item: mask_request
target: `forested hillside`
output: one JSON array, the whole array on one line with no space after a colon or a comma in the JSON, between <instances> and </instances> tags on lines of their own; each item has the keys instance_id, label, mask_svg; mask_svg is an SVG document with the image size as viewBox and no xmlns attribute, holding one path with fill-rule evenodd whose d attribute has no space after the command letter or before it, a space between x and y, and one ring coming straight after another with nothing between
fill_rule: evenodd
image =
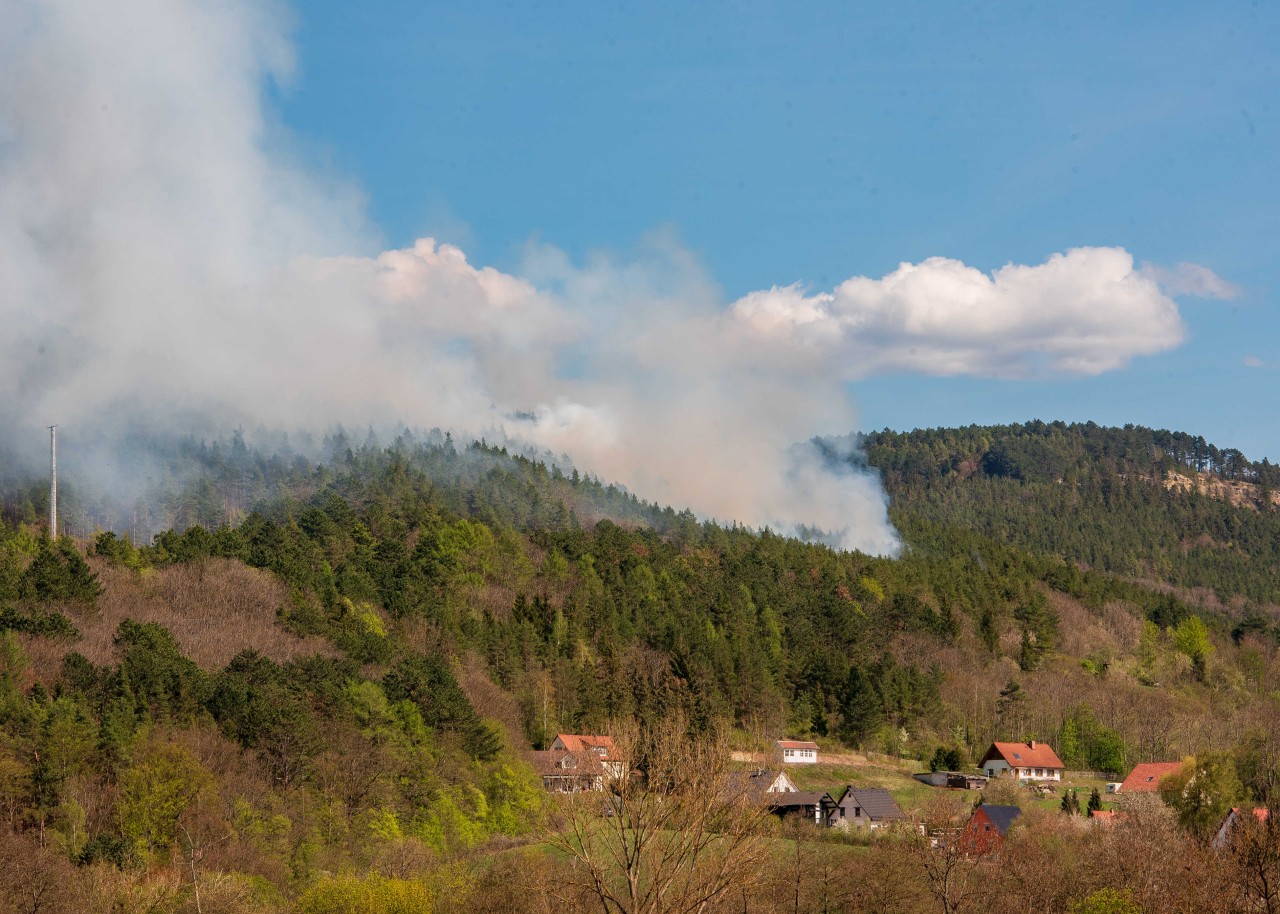
<instances>
[{"instance_id":1,"label":"forested hillside","mask_svg":"<svg viewBox=\"0 0 1280 914\"><path fill-rule=\"evenodd\" d=\"M619 721L687 721L690 736L729 732L738 746L754 749L784 735L923 761L944 749L971 765L993 738L1052 740L1069 768L1122 772L1135 762L1229 749L1241 795L1265 801L1275 776L1280 512L1165 488L1161 477L1173 470L1227 475L1267 492L1276 471L1167 433L1034 423L1020 427L868 435L867 459L883 472L908 549L896 560L844 553L772 534L700 522L545 461L488 446L406 434L388 447L333 437L320 461L257 452L242 441L166 445L157 500L128 511L106 498L76 494L76 522L93 528L95 514L121 520L114 530L51 540L34 520L44 508L39 480L10 479L0 542L0 796L14 848L36 841L45 871L117 879L126 910L143 908L147 891L175 910L190 904L200 866L225 875L226 910L318 910L336 875L389 880L430 870L437 899L481 878L459 862L535 831L544 799L522 753L546 746L557 732L606 732ZM148 544L127 535L140 515L172 524ZM165 859L187 874L166 888L152 877Z\"/></svg>"},{"instance_id":2,"label":"forested hillside","mask_svg":"<svg viewBox=\"0 0 1280 914\"><path fill-rule=\"evenodd\" d=\"M1280 604L1280 466L1247 460L1237 449L1219 449L1199 437L1131 426L1121 429L1075 424L1033 422L1026 425L872 433L864 439L869 462L882 472L893 499L895 518L913 538L921 521L974 530L990 539L1129 577L1212 591L1226 603L1235 597Z\"/></svg>"}]
</instances>

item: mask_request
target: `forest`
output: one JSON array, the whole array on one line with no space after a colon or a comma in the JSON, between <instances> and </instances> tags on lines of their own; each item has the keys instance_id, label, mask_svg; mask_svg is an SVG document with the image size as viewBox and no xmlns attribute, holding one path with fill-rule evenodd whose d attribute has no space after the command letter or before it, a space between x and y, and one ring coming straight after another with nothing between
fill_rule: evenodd
<instances>
[{"instance_id":1,"label":"forest","mask_svg":"<svg viewBox=\"0 0 1280 914\"><path fill-rule=\"evenodd\" d=\"M702 850L726 869L756 858L758 879L734 898L725 886L692 908L676 904L686 877L673 878L670 900L644 910L1002 910L1016 902L1061 911L1206 910L1230 896L1233 910L1280 910L1243 887L1261 871L1254 844L1214 856L1205 830L1233 805L1271 806L1280 765L1280 512L1278 467L1183 433L1034 422L1023 425L864 435L865 466L882 475L906 548L899 559L869 557L763 531L702 522L687 511L653 504L547 456L405 430L390 443L333 432L313 454L250 446L239 432L225 441L144 440L151 483L128 500L67 480L59 507L68 532L52 538L43 524L48 484L0 460L0 810L8 821L0 838L1 911L341 911L532 910L553 897L572 910L602 910L591 886L576 884L571 850L555 851L575 813L546 795L527 758L561 733L659 733L674 720L706 771L782 737L816 739L825 751L923 770L938 753L971 769L993 739L1050 741L1069 769L1124 774L1137 762L1195 758L1218 789L1198 806L1135 810L1123 826L1103 834L1049 813L1009 847L998 878L979 861L952 859L938 895L938 857L909 835L868 843L760 821L739 844L723 822ZM1124 855L1140 843L1201 864L1205 879L1133 868ZM907 793L919 822L952 821L964 811Z\"/></svg>"}]
</instances>

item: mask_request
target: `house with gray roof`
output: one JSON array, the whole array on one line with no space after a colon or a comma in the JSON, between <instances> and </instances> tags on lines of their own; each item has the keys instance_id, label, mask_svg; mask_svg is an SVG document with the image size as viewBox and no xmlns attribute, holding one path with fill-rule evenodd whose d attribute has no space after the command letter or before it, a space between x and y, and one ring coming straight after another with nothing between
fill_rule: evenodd
<instances>
[{"instance_id":1,"label":"house with gray roof","mask_svg":"<svg viewBox=\"0 0 1280 914\"><path fill-rule=\"evenodd\" d=\"M888 790L880 788L854 787L850 785L846 789L837 806L837 813L832 823L837 827L848 828L865 828L872 830L883 828L904 817L900 808Z\"/></svg>"}]
</instances>

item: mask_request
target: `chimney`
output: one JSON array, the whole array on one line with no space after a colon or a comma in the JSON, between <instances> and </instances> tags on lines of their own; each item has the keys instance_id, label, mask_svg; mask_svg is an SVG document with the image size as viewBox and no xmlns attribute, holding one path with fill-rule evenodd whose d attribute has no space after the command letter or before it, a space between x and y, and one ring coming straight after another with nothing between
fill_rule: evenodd
<instances>
[{"instance_id":1,"label":"chimney","mask_svg":"<svg viewBox=\"0 0 1280 914\"><path fill-rule=\"evenodd\" d=\"M1036 748L1036 741L1031 739L1028 743L1029 748L1033 750Z\"/></svg>"}]
</instances>

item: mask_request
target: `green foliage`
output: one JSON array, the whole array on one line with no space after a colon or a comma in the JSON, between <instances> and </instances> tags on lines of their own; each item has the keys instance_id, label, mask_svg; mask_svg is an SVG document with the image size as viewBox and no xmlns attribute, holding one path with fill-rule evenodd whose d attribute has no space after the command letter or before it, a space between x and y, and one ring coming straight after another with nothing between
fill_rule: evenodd
<instances>
[{"instance_id":1,"label":"green foliage","mask_svg":"<svg viewBox=\"0 0 1280 914\"><path fill-rule=\"evenodd\" d=\"M1221 821L1228 811L1243 795L1243 789L1238 777L1233 759L1227 753L1205 753L1187 762L1179 770L1161 779L1158 790L1166 803L1175 810L1181 825L1202 836L1207 836Z\"/></svg>"},{"instance_id":2,"label":"green foliage","mask_svg":"<svg viewBox=\"0 0 1280 914\"><path fill-rule=\"evenodd\" d=\"M126 619L118 627L114 641L121 654L120 689L152 714L186 720L193 716L205 700L208 684L205 676L195 663L183 656L177 642L165 628L157 623L139 623Z\"/></svg>"},{"instance_id":3,"label":"green foliage","mask_svg":"<svg viewBox=\"0 0 1280 914\"><path fill-rule=\"evenodd\" d=\"M501 751L502 741L494 727L480 719L456 680L447 662L442 657L416 655L404 659L383 678L382 686L391 702L410 701L418 708L426 725L434 729L459 734L466 752L483 761L491 759Z\"/></svg>"},{"instance_id":4,"label":"green foliage","mask_svg":"<svg viewBox=\"0 0 1280 914\"><path fill-rule=\"evenodd\" d=\"M21 592L25 598L40 602L71 602L93 605L102 592L98 579L78 551L72 541L65 537L57 540L41 540L39 549L24 573L21 585Z\"/></svg>"},{"instance_id":5,"label":"green foliage","mask_svg":"<svg viewBox=\"0 0 1280 914\"><path fill-rule=\"evenodd\" d=\"M20 611L12 607L0 608L0 630L10 630L44 637L71 640L80 636L77 628L65 615L60 612L35 608L27 611Z\"/></svg>"},{"instance_id":6,"label":"green foliage","mask_svg":"<svg viewBox=\"0 0 1280 914\"><path fill-rule=\"evenodd\" d=\"M1078 790L1074 789L1064 790L1060 804L1061 811L1068 815L1077 816L1081 814L1081 807L1078 795Z\"/></svg>"},{"instance_id":7,"label":"green foliage","mask_svg":"<svg viewBox=\"0 0 1280 914\"><path fill-rule=\"evenodd\" d=\"M180 746L169 743L160 743L149 747L144 755L126 772L121 781L117 808L121 824L121 835L141 853L149 854L164 851L175 841L180 817L214 786L214 778L190 752Z\"/></svg>"},{"instance_id":8,"label":"green foliage","mask_svg":"<svg viewBox=\"0 0 1280 914\"><path fill-rule=\"evenodd\" d=\"M1135 901L1131 890L1127 889L1102 888L1094 891L1083 898L1072 901L1069 906L1069 914L1144 914L1144 909Z\"/></svg>"},{"instance_id":9,"label":"green foliage","mask_svg":"<svg viewBox=\"0 0 1280 914\"><path fill-rule=\"evenodd\" d=\"M964 756L960 749L939 746L930 761L929 768L931 772L946 771L960 771L964 765Z\"/></svg>"},{"instance_id":10,"label":"green foliage","mask_svg":"<svg viewBox=\"0 0 1280 914\"><path fill-rule=\"evenodd\" d=\"M296 910L299 914L429 914L433 909L433 895L427 884L421 880L387 878L373 874L362 877L330 877L305 891L297 901Z\"/></svg>"},{"instance_id":11,"label":"green foliage","mask_svg":"<svg viewBox=\"0 0 1280 914\"><path fill-rule=\"evenodd\" d=\"M1172 635L1175 648L1190 659L1197 678L1202 681L1205 677L1208 659L1214 649L1206 626L1199 616L1191 615L1182 620L1174 630Z\"/></svg>"},{"instance_id":12,"label":"green foliage","mask_svg":"<svg viewBox=\"0 0 1280 914\"><path fill-rule=\"evenodd\" d=\"M136 569L141 567L142 561L141 555L128 537L118 537L113 531L105 531L100 533L95 537L92 549L93 554L104 558L113 565Z\"/></svg>"},{"instance_id":13,"label":"green foliage","mask_svg":"<svg viewBox=\"0 0 1280 914\"><path fill-rule=\"evenodd\" d=\"M1122 734L1101 724L1092 709L1086 706L1078 706L1069 710L1064 719L1058 741L1058 755L1068 768L1092 770L1119 773L1129 768L1126 762L1127 749Z\"/></svg>"}]
</instances>

